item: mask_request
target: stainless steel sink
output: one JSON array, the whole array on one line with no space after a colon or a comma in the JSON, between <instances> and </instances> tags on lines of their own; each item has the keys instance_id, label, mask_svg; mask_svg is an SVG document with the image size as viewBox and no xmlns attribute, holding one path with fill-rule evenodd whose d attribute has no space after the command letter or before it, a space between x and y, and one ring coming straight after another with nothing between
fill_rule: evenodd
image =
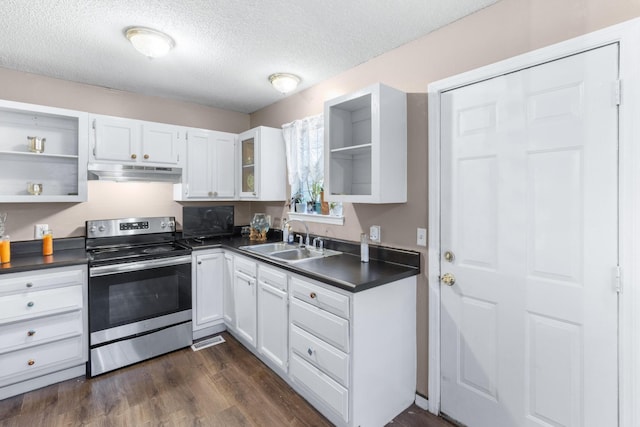
<instances>
[{"instance_id":1,"label":"stainless steel sink","mask_svg":"<svg viewBox=\"0 0 640 427\"><path fill-rule=\"evenodd\" d=\"M275 243L267 243L258 245L244 246L239 248L247 251L252 252L266 256L276 260L288 263L293 263L311 259L337 255L341 254L341 252L327 249L318 249L306 246L301 246L297 244L290 244L281 242Z\"/></svg>"}]
</instances>

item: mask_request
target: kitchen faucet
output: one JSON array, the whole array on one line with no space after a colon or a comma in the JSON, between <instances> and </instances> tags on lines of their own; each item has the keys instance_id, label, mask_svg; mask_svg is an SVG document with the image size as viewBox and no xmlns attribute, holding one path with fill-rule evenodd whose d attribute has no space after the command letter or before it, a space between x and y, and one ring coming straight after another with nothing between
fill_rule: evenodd
<instances>
[{"instance_id":1,"label":"kitchen faucet","mask_svg":"<svg viewBox=\"0 0 640 427\"><path fill-rule=\"evenodd\" d=\"M282 227L286 227L289 223L294 221L302 223L304 225L306 233L305 245L309 246L308 245L310 244L309 233L308 225L303 220L295 219L289 219L287 222L286 220ZM300 243L302 247L302 242L300 242Z\"/></svg>"}]
</instances>

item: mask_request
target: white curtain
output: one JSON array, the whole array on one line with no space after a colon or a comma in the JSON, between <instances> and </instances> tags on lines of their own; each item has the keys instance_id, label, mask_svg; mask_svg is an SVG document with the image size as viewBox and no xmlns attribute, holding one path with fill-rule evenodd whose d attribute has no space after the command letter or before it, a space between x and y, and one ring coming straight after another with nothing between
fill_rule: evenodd
<instances>
[{"instance_id":1,"label":"white curtain","mask_svg":"<svg viewBox=\"0 0 640 427\"><path fill-rule=\"evenodd\" d=\"M313 183L323 183L324 175L324 132L323 115L319 114L291 122L282 126L285 145L288 174L288 180L292 190L292 194L300 193L308 197L308 191Z\"/></svg>"}]
</instances>

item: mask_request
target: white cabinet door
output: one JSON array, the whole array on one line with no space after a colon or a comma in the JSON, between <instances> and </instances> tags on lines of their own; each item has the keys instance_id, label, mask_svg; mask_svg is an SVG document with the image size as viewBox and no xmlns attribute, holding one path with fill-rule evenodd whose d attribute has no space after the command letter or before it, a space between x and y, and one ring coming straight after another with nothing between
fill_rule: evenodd
<instances>
[{"instance_id":1,"label":"white cabinet door","mask_svg":"<svg viewBox=\"0 0 640 427\"><path fill-rule=\"evenodd\" d=\"M235 330L235 304L233 280L234 279L233 270L233 258L231 255L225 254L224 259L223 290L223 315L225 324L231 329Z\"/></svg>"},{"instance_id":2,"label":"white cabinet door","mask_svg":"<svg viewBox=\"0 0 640 427\"><path fill-rule=\"evenodd\" d=\"M183 175L182 184L177 184L174 188L174 199L178 200L217 199L235 199L235 134L213 131L189 130L187 136L187 154L186 169Z\"/></svg>"},{"instance_id":3,"label":"white cabinet door","mask_svg":"<svg viewBox=\"0 0 640 427\"><path fill-rule=\"evenodd\" d=\"M244 339L247 344L255 348L256 344L256 279L240 271L236 270L234 274L234 292L236 313L236 330L240 337Z\"/></svg>"},{"instance_id":4,"label":"white cabinet door","mask_svg":"<svg viewBox=\"0 0 640 427\"><path fill-rule=\"evenodd\" d=\"M185 173L187 178L187 187L186 198L207 198L211 196L212 188L212 169L210 161L212 156L213 148L209 141L209 136L207 132L193 131L189 131L187 142L187 165Z\"/></svg>"},{"instance_id":5,"label":"white cabinet door","mask_svg":"<svg viewBox=\"0 0 640 427\"><path fill-rule=\"evenodd\" d=\"M90 115L93 128L90 157L90 161L124 164L165 165L179 165L181 127L164 124L117 117L97 115Z\"/></svg>"},{"instance_id":6,"label":"white cabinet door","mask_svg":"<svg viewBox=\"0 0 640 427\"><path fill-rule=\"evenodd\" d=\"M281 129L265 127L257 127L238 135L238 160L239 168L237 172L239 199L255 199L268 201L285 200L286 185L285 181L286 175L286 165L284 143Z\"/></svg>"},{"instance_id":7,"label":"white cabinet door","mask_svg":"<svg viewBox=\"0 0 640 427\"><path fill-rule=\"evenodd\" d=\"M92 120L94 131L94 136L93 149L90 154L93 159L100 160L126 162L136 162L138 157L138 149L140 141L140 129L139 122L129 119L105 116L92 116Z\"/></svg>"},{"instance_id":8,"label":"white cabinet door","mask_svg":"<svg viewBox=\"0 0 640 427\"><path fill-rule=\"evenodd\" d=\"M225 260L222 252L211 253L198 255L195 256L196 272L196 280L195 291L192 296L193 300L193 330L197 330L202 329L223 318L223 284Z\"/></svg>"},{"instance_id":9,"label":"white cabinet door","mask_svg":"<svg viewBox=\"0 0 640 427\"><path fill-rule=\"evenodd\" d=\"M270 268L266 268L261 265L259 269L258 292L258 352L274 363L276 367L285 372L287 368L288 344L287 338L288 334L287 277L285 273Z\"/></svg>"},{"instance_id":10,"label":"white cabinet door","mask_svg":"<svg viewBox=\"0 0 640 427\"><path fill-rule=\"evenodd\" d=\"M164 164L178 164L179 142L180 132L178 127L174 126L156 123L145 123L142 124L142 136L140 150L141 162L145 163Z\"/></svg>"},{"instance_id":11,"label":"white cabinet door","mask_svg":"<svg viewBox=\"0 0 640 427\"><path fill-rule=\"evenodd\" d=\"M215 197L222 198L231 198L235 197L235 134L219 132L213 132L211 136L215 149L215 157L213 163L215 165L214 174L214 187Z\"/></svg>"}]
</instances>

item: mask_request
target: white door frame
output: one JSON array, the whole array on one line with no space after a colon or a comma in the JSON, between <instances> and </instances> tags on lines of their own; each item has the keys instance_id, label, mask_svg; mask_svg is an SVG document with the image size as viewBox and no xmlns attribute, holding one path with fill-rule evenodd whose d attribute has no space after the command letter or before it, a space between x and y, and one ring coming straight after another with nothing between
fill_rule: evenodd
<instances>
[{"instance_id":1,"label":"white door frame","mask_svg":"<svg viewBox=\"0 0 640 427\"><path fill-rule=\"evenodd\" d=\"M440 410L440 377L441 373L440 356L440 195L440 111L441 93L459 87L609 44L618 43L620 47L620 73L621 101L619 111L619 257L621 270L619 308L619 426L624 427L640 426L640 405L634 404L640 400L640 263L640 173L640 18L601 30L432 83L428 87L429 142L428 151L429 182L428 259L429 307L429 352L428 407L430 412L438 414ZM612 287L616 286L615 276L612 272ZM614 100L615 88L611 88Z\"/></svg>"}]
</instances>

